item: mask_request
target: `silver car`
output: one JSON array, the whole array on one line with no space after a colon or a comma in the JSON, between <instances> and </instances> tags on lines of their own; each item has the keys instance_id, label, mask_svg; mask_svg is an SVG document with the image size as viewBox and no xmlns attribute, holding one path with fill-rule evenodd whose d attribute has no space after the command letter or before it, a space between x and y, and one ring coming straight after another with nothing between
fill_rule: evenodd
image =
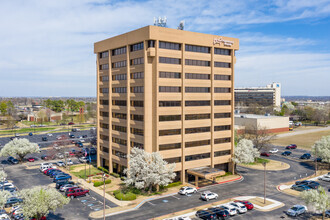
<instances>
[{"instance_id":1,"label":"silver car","mask_svg":"<svg viewBox=\"0 0 330 220\"><path fill-rule=\"evenodd\" d=\"M295 205L287 211L287 215L296 217L297 216L306 212L307 211L307 207L302 205Z\"/></svg>"}]
</instances>

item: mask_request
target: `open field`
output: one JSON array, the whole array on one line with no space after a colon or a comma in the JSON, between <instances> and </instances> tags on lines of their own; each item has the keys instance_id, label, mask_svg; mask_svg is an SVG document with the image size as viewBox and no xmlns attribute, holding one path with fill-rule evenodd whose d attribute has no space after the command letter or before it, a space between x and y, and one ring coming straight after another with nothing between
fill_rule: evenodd
<instances>
[{"instance_id":1,"label":"open field","mask_svg":"<svg viewBox=\"0 0 330 220\"><path fill-rule=\"evenodd\" d=\"M272 144L283 146L286 146L290 144L295 144L300 148L306 149L310 150L312 145L323 136L325 136L330 135L330 131L328 129L327 131L323 131L313 132L305 134L295 135L284 137L278 138L272 141Z\"/></svg>"}]
</instances>

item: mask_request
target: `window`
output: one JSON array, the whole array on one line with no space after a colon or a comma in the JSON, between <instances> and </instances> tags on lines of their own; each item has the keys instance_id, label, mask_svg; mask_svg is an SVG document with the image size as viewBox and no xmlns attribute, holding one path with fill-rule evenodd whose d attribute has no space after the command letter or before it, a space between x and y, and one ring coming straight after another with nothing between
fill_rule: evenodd
<instances>
[{"instance_id":1,"label":"window","mask_svg":"<svg viewBox=\"0 0 330 220\"><path fill-rule=\"evenodd\" d=\"M170 144L165 144L159 145L159 149L160 151L165 150L180 149L181 147L181 143L172 143Z\"/></svg>"},{"instance_id":2,"label":"window","mask_svg":"<svg viewBox=\"0 0 330 220\"><path fill-rule=\"evenodd\" d=\"M185 59L185 65L200 66L210 66L210 61L196 60L189 59Z\"/></svg>"},{"instance_id":3,"label":"window","mask_svg":"<svg viewBox=\"0 0 330 220\"><path fill-rule=\"evenodd\" d=\"M126 159L127 158L127 154L119 151L113 150L112 149L112 154L121 158Z\"/></svg>"},{"instance_id":4,"label":"window","mask_svg":"<svg viewBox=\"0 0 330 220\"><path fill-rule=\"evenodd\" d=\"M144 87L142 86L139 86L135 87L131 87L131 93L144 93Z\"/></svg>"},{"instance_id":5,"label":"window","mask_svg":"<svg viewBox=\"0 0 330 220\"><path fill-rule=\"evenodd\" d=\"M148 43L148 48L154 48L155 46L155 40L149 40Z\"/></svg>"},{"instance_id":6,"label":"window","mask_svg":"<svg viewBox=\"0 0 330 220\"><path fill-rule=\"evenodd\" d=\"M102 146L101 147L101 151L107 153L109 153L109 148Z\"/></svg>"},{"instance_id":7,"label":"window","mask_svg":"<svg viewBox=\"0 0 330 220\"><path fill-rule=\"evenodd\" d=\"M231 68L231 63L221 62L214 62L214 66L216 67Z\"/></svg>"},{"instance_id":8,"label":"window","mask_svg":"<svg viewBox=\"0 0 330 220\"><path fill-rule=\"evenodd\" d=\"M100 111L100 116L105 117L109 117L109 112L106 112Z\"/></svg>"},{"instance_id":9,"label":"window","mask_svg":"<svg viewBox=\"0 0 330 220\"><path fill-rule=\"evenodd\" d=\"M215 100L214 103L214 105L218 106L221 105L231 105L231 101L229 100Z\"/></svg>"},{"instance_id":10,"label":"window","mask_svg":"<svg viewBox=\"0 0 330 220\"><path fill-rule=\"evenodd\" d=\"M135 51L142 50L144 45L142 41L141 43L138 43L130 46L130 50L131 52Z\"/></svg>"},{"instance_id":11,"label":"window","mask_svg":"<svg viewBox=\"0 0 330 220\"><path fill-rule=\"evenodd\" d=\"M125 87L113 87L112 90L113 93L127 93L127 88Z\"/></svg>"},{"instance_id":12,"label":"window","mask_svg":"<svg viewBox=\"0 0 330 220\"><path fill-rule=\"evenodd\" d=\"M126 133L127 132L127 128L122 126L114 125L112 125L112 130L113 130Z\"/></svg>"},{"instance_id":13,"label":"window","mask_svg":"<svg viewBox=\"0 0 330 220\"><path fill-rule=\"evenodd\" d=\"M119 74L117 75L112 75L112 80L127 80L127 74Z\"/></svg>"},{"instance_id":14,"label":"window","mask_svg":"<svg viewBox=\"0 0 330 220\"><path fill-rule=\"evenodd\" d=\"M100 122L100 127L105 129L109 129L109 124L101 123Z\"/></svg>"},{"instance_id":15,"label":"window","mask_svg":"<svg viewBox=\"0 0 330 220\"><path fill-rule=\"evenodd\" d=\"M142 57L138 58L132 59L130 61L130 65L139 65L144 63L144 58Z\"/></svg>"},{"instance_id":16,"label":"window","mask_svg":"<svg viewBox=\"0 0 330 220\"><path fill-rule=\"evenodd\" d=\"M195 141L189 142L185 142L185 146L186 148L193 147L201 146L210 145L210 140L203 140L199 141Z\"/></svg>"},{"instance_id":17,"label":"window","mask_svg":"<svg viewBox=\"0 0 330 220\"><path fill-rule=\"evenodd\" d=\"M210 101L206 101L200 100L202 101L185 101L185 106L210 106Z\"/></svg>"},{"instance_id":18,"label":"window","mask_svg":"<svg viewBox=\"0 0 330 220\"><path fill-rule=\"evenodd\" d=\"M181 87L177 87L165 86L159 86L159 92L168 92L177 93L181 92Z\"/></svg>"},{"instance_id":19,"label":"window","mask_svg":"<svg viewBox=\"0 0 330 220\"><path fill-rule=\"evenodd\" d=\"M144 77L144 72L134 72L136 73L131 73L131 79L143 79Z\"/></svg>"},{"instance_id":20,"label":"window","mask_svg":"<svg viewBox=\"0 0 330 220\"><path fill-rule=\"evenodd\" d=\"M210 119L210 114L188 114L186 115L185 116L185 120L195 120L206 119Z\"/></svg>"},{"instance_id":21,"label":"window","mask_svg":"<svg viewBox=\"0 0 330 220\"><path fill-rule=\"evenodd\" d=\"M99 66L99 69L102 70L108 70L109 68L109 64L103 64Z\"/></svg>"},{"instance_id":22,"label":"window","mask_svg":"<svg viewBox=\"0 0 330 220\"><path fill-rule=\"evenodd\" d=\"M109 141L109 136L108 136L101 134L100 135L100 139L105 141Z\"/></svg>"},{"instance_id":23,"label":"window","mask_svg":"<svg viewBox=\"0 0 330 220\"><path fill-rule=\"evenodd\" d=\"M131 114L130 116L131 120L140 121L144 121L144 115L139 115Z\"/></svg>"},{"instance_id":24,"label":"window","mask_svg":"<svg viewBox=\"0 0 330 220\"><path fill-rule=\"evenodd\" d=\"M210 88L208 87L185 87L185 92L188 93L208 93L210 92Z\"/></svg>"},{"instance_id":25,"label":"window","mask_svg":"<svg viewBox=\"0 0 330 220\"><path fill-rule=\"evenodd\" d=\"M144 136L144 131L142 129L134 128L131 127L130 129L131 133L137 135Z\"/></svg>"},{"instance_id":26,"label":"window","mask_svg":"<svg viewBox=\"0 0 330 220\"><path fill-rule=\"evenodd\" d=\"M120 113L112 112L112 117L114 118L121 119L125 119L126 120L127 119L127 115L123 113Z\"/></svg>"},{"instance_id":27,"label":"window","mask_svg":"<svg viewBox=\"0 0 330 220\"><path fill-rule=\"evenodd\" d=\"M124 61L120 61L112 63L112 68L119 68L126 67L127 63L126 65L126 60L122 60Z\"/></svg>"},{"instance_id":28,"label":"window","mask_svg":"<svg viewBox=\"0 0 330 220\"><path fill-rule=\"evenodd\" d=\"M222 138L214 139L214 144L229 143L231 142L231 138L229 137L227 138Z\"/></svg>"},{"instance_id":29,"label":"window","mask_svg":"<svg viewBox=\"0 0 330 220\"><path fill-rule=\"evenodd\" d=\"M160 115L159 117L159 121L180 121L181 119L181 115Z\"/></svg>"},{"instance_id":30,"label":"window","mask_svg":"<svg viewBox=\"0 0 330 220\"><path fill-rule=\"evenodd\" d=\"M181 134L181 129L170 129L166 130L159 130L159 136L164 136L173 135L177 135Z\"/></svg>"},{"instance_id":31,"label":"window","mask_svg":"<svg viewBox=\"0 0 330 220\"><path fill-rule=\"evenodd\" d=\"M225 156L226 155L230 155L231 153L231 151L229 150L225 150L227 151L218 151L214 152L214 157Z\"/></svg>"},{"instance_id":32,"label":"window","mask_svg":"<svg viewBox=\"0 0 330 220\"><path fill-rule=\"evenodd\" d=\"M231 113L215 113L214 116L214 118L230 118L231 117Z\"/></svg>"},{"instance_id":33,"label":"window","mask_svg":"<svg viewBox=\"0 0 330 220\"><path fill-rule=\"evenodd\" d=\"M99 58L105 58L109 56L109 52L108 51L104 51L104 52L99 53Z\"/></svg>"},{"instance_id":34,"label":"window","mask_svg":"<svg viewBox=\"0 0 330 220\"><path fill-rule=\"evenodd\" d=\"M159 48L167 49L176 50L181 50L181 44L176 43L172 43L168 42L159 41Z\"/></svg>"},{"instance_id":35,"label":"window","mask_svg":"<svg viewBox=\"0 0 330 220\"><path fill-rule=\"evenodd\" d=\"M210 53L211 49L210 51L210 47L199 46L191 45L186 44L185 47L185 51L195 52L206 53Z\"/></svg>"},{"instance_id":36,"label":"window","mask_svg":"<svg viewBox=\"0 0 330 220\"><path fill-rule=\"evenodd\" d=\"M185 130L185 134L200 133L206 132L210 132L210 127L199 127L195 128L186 128Z\"/></svg>"},{"instance_id":37,"label":"window","mask_svg":"<svg viewBox=\"0 0 330 220\"><path fill-rule=\"evenodd\" d=\"M220 126L214 126L214 131L218 131L229 130L231 129L231 126L229 125L224 125Z\"/></svg>"},{"instance_id":38,"label":"window","mask_svg":"<svg viewBox=\"0 0 330 220\"><path fill-rule=\"evenodd\" d=\"M107 76L101 76L100 79L100 81L105 82L105 81L109 81L109 77Z\"/></svg>"},{"instance_id":39,"label":"window","mask_svg":"<svg viewBox=\"0 0 330 220\"><path fill-rule=\"evenodd\" d=\"M168 158L164 159L167 163L171 164L172 163L180 163L181 161L181 157L176 157L174 158Z\"/></svg>"},{"instance_id":40,"label":"window","mask_svg":"<svg viewBox=\"0 0 330 220\"><path fill-rule=\"evenodd\" d=\"M109 88L100 88L100 93L104 93L105 94L109 93Z\"/></svg>"},{"instance_id":41,"label":"window","mask_svg":"<svg viewBox=\"0 0 330 220\"><path fill-rule=\"evenodd\" d=\"M126 54L126 47L120 47L122 48L113 49L112 52L112 56L114 56L122 54Z\"/></svg>"},{"instance_id":42,"label":"window","mask_svg":"<svg viewBox=\"0 0 330 220\"><path fill-rule=\"evenodd\" d=\"M126 100L113 100L112 103L112 105L121 106L127 106L127 104Z\"/></svg>"},{"instance_id":43,"label":"window","mask_svg":"<svg viewBox=\"0 0 330 220\"><path fill-rule=\"evenodd\" d=\"M230 93L231 92L231 88L227 88L215 87L214 90L215 93Z\"/></svg>"},{"instance_id":44,"label":"window","mask_svg":"<svg viewBox=\"0 0 330 220\"><path fill-rule=\"evenodd\" d=\"M214 54L225 55L231 55L231 50L228 49L214 48Z\"/></svg>"},{"instance_id":45,"label":"window","mask_svg":"<svg viewBox=\"0 0 330 220\"><path fill-rule=\"evenodd\" d=\"M159 72L159 78L181 78L181 73L177 72Z\"/></svg>"},{"instance_id":46,"label":"window","mask_svg":"<svg viewBox=\"0 0 330 220\"><path fill-rule=\"evenodd\" d=\"M126 146L127 145L127 141L119 138L112 137L112 142L115 143L120 144Z\"/></svg>"},{"instance_id":47,"label":"window","mask_svg":"<svg viewBox=\"0 0 330 220\"><path fill-rule=\"evenodd\" d=\"M144 107L144 102L142 101L131 101L131 106L136 107Z\"/></svg>"},{"instance_id":48,"label":"window","mask_svg":"<svg viewBox=\"0 0 330 220\"><path fill-rule=\"evenodd\" d=\"M189 73L185 73L185 78L188 79L196 79L209 80L210 78L210 74L203 74Z\"/></svg>"},{"instance_id":49,"label":"window","mask_svg":"<svg viewBox=\"0 0 330 220\"><path fill-rule=\"evenodd\" d=\"M181 59L175 58L163 57L159 57L159 63L174 64L181 64Z\"/></svg>"},{"instance_id":50,"label":"window","mask_svg":"<svg viewBox=\"0 0 330 220\"><path fill-rule=\"evenodd\" d=\"M229 75L221 75L215 74L214 77L215 80L231 80L231 76Z\"/></svg>"},{"instance_id":51,"label":"window","mask_svg":"<svg viewBox=\"0 0 330 220\"><path fill-rule=\"evenodd\" d=\"M145 148L144 147L144 144L136 142L131 141L130 144L131 142L131 148L135 147L141 149Z\"/></svg>"},{"instance_id":52,"label":"window","mask_svg":"<svg viewBox=\"0 0 330 220\"><path fill-rule=\"evenodd\" d=\"M103 105L109 105L109 101L107 100L100 100L100 104Z\"/></svg>"},{"instance_id":53,"label":"window","mask_svg":"<svg viewBox=\"0 0 330 220\"><path fill-rule=\"evenodd\" d=\"M176 107L181 106L181 101L159 101L159 107Z\"/></svg>"},{"instance_id":54,"label":"window","mask_svg":"<svg viewBox=\"0 0 330 220\"><path fill-rule=\"evenodd\" d=\"M203 159L210 158L210 153L203 153L205 154L201 154L193 155L185 156L185 161L189 161Z\"/></svg>"}]
</instances>

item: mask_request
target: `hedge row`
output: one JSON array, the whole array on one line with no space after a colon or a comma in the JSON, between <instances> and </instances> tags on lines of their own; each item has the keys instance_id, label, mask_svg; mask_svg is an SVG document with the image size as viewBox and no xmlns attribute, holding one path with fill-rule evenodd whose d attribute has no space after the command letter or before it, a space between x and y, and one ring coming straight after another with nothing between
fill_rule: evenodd
<instances>
[{"instance_id":1,"label":"hedge row","mask_svg":"<svg viewBox=\"0 0 330 220\"><path fill-rule=\"evenodd\" d=\"M128 201L134 200L136 199L136 195L133 193L129 192L125 194L124 194L120 192L115 194L115 198L119 200Z\"/></svg>"},{"instance_id":2,"label":"hedge row","mask_svg":"<svg viewBox=\"0 0 330 220\"><path fill-rule=\"evenodd\" d=\"M104 173L108 173L110 172L106 169L102 167L98 167L96 168L104 172Z\"/></svg>"},{"instance_id":3,"label":"hedge row","mask_svg":"<svg viewBox=\"0 0 330 220\"><path fill-rule=\"evenodd\" d=\"M94 183L94 187L98 187L99 186L104 185L104 182L102 181L95 181ZM109 179L105 180L105 184L111 184L110 183L112 182L110 181L112 180Z\"/></svg>"},{"instance_id":4,"label":"hedge row","mask_svg":"<svg viewBox=\"0 0 330 220\"><path fill-rule=\"evenodd\" d=\"M119 174L115 173L110 173L110 175L115 176L113 177L119 178L121 176Z\"/></svg>"}]
</instances>

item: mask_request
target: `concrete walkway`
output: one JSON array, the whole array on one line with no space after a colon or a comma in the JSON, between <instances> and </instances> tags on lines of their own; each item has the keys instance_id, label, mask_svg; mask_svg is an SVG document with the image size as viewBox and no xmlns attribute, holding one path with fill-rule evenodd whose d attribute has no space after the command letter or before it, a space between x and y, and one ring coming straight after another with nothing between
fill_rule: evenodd
<instances>
[{"instance_id":1,"label":"concrete walkway","mask_svg":"<svg viewBox=\"0 0 330 220\"><path fill-rule=\"evenodd\" d=\"M301 130L295 131L291 131L286 133L280 134L277 135L276 138L279 138L291 136L305 134L312 133L314 132L325 131L329 130L330 133L330 126L326 127L322 127L313 129Z\"/></svg>"}]
</instances>

